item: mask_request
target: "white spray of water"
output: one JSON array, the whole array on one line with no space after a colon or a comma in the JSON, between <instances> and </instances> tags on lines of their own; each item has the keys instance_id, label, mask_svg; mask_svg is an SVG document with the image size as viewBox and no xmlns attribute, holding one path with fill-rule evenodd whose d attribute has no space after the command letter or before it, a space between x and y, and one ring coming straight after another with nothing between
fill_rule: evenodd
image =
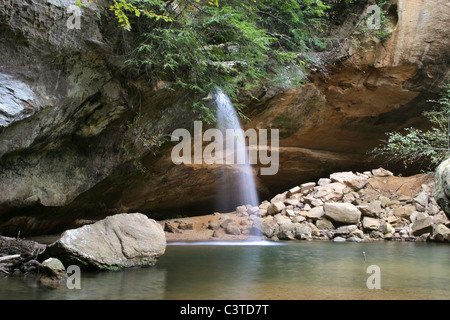
<instances>
[{"instance_id":1,"label":"white spray of water","mask_svg":"<svg viewBox=\"0 0 450 320\"><path fill-rule=\"evenodd\" d=\"M229 134L225 133L226 139L226 143L227 149L224 150L224 164L234 165L225 169L222 177L230 188L224 192L224 190L219 190L219 198L228 202L228 206L244 205L259 206L259 201L255 181L247 150L245 137L239 121L238 115L228 96L219 88L217 88L216 98L217 112L217 127L224 132L229 130ZM232 148L229 146L235 146Z\"/></svg>"}]
</instances>

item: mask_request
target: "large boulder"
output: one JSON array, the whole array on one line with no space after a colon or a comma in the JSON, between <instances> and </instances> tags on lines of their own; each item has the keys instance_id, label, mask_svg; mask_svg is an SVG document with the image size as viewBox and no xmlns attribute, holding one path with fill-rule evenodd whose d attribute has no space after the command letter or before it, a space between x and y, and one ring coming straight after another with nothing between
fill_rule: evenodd
<instances>
[{"instance_id":1,"label":"large boulder","mask_svg":"<svg viewBox=\"0 0 450 320\"><path fill-rule=\"evenodd\" d=\"M355 224L359 222L361 215L361 213L357 207L349 203L325 203L324 208L325 216L331 219L336 222L344 224Z\"/></svg>"},{"instance_id":2,"label":"large boulder","mask_svg":"<svg viewBox=\"0 0 450 320\"><path fill-rule=\"evenodd\" d=\"M440 164L436 170L435 179L435 187L434 196L437 202L450 220L450 159L447 159Z\"/></svg>"},{"instance_id":3,"label":"large boulder","mask_svg":"<svg viewBox=\"0 0 450 320\"><path fill-rule=\"evenodd\" d=\"M59 259L67 266L72 264L84 269L118 269L122 268L154 265L159 257L165 252L166 244L166 239L162 226L155 221L140 213L135 213L129 214L123 213L111 216L91 224L75 229L67 230L62 234L61 238L49 246L46 251L46 254Z\"/></svg>"},{"instance_id":4,"label":"large boulder","mask_svg":"<svg viewBox=\"0 0 450 320\"><path fill-rule=\"evenodd\" d=\"M412 225L412 232L414 236L419 236L425 233L431 233L433 230L433 219L430 217L426 217L426 218L415 221Z\"/></svg>"},{"instance_id":5,"label":"large boulder","mask_svg":"<svg viewBox=\"0 0 450 320\"><path fill-rule=\"evenodd\" d=\"M439 224L434 228L433 237L435 241L445 242L450 242L450 229L448 228L443 224Z\"/></svg>"}]
</instances>

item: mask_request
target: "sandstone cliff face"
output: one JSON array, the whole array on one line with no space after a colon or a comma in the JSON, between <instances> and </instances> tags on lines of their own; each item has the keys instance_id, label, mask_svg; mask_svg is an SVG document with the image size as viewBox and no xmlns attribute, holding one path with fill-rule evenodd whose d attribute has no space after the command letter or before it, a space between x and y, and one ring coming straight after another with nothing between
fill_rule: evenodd
<instances>
[{"instance_id":1,"label":"sandstone cliff face","mask_svg":"<svg viewBox=\"0 0 450 320\"><path fill-rule=\"evenodd\" d=\"M215 210L216 185L227 183L217 167L205 165L174 165L170 158L171 143L165 144L156 155L151 151L177 127L189 127L193 118L187 93L164 90L164 84L152 87L128 76L124 62L115 49L123 35L108 18L99 19L96 5L82 11L81 30L67 28L69 1L48 1L20 0L1 2L0 11L1 48L0 67L0 233L15 235L19 229L24 234L58 232L85 219L97 219L116 212L138 211L156 217L209 213ZM435 95L448 72L449 48L447 32L450 25L447 0L426 1L398 0L389 12L394 22L392 36L383 43L360 35L356 47L342 46L345 58L328 67L326 76L321 73L310 75L311 82L300 88L286 91L272 88L261 89L260 103L250 103L246 114L252 119L243 125L247 128L280 128L280 170L276 176L257 176L257 184L263 199L302 181L308 181L334 171L363 169L374 166L365 162L365 152L377 144L386 131L395 130L412 125L425 126L419 113L430 105L426 101Z\"/></svg>"},{"instance_id":2,"label":"sandstone cliff face","mask_svg":"<svg viewBox=\"0 0 450 320\"><path fill-rule=\"evenodd\" d=\"M332 35L340 39L340 57L346 58L329 66L327 75L316 73L310 77L311 82L300 88L281 93L254 109L250 116L252 120L248 127L264 127L279 128L281 137L280 172L276 177L262 177L268 185L281 191L283 185L288 185L293 175L304 181L315 178L317 173L328 174L342 168L370 168L365 153L377 145L384 138L387 131L396 131L409 126L427 127L420 113L431 106L428 100L432 98L448 75L449 47L447 32L450 23L449 4L445 1L436 1L432 2L399 0L394 1L386 14L389 18L392 34L384 43L374 37L367 37L362 33L355 32L352 24L343 27Z\"/></svg>"}]
</instances>

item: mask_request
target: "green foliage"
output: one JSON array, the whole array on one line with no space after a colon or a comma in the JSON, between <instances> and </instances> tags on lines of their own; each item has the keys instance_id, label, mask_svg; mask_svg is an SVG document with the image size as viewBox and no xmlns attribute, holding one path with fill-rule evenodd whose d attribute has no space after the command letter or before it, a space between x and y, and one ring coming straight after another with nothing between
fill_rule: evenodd
<instances>
[{"instance_id":1,"label":"green foliage","mask_svg":"<svg viewBox=\"0 0 450 320\"><path fill-rule=\"evenodd\" d=\"M374 37L378 39L382 42L388 39L392 35L392 31L389 27L390 18L387 11L391 5L390 0L376 0L375 3L380 9L380 28L372 29L367 28L367 20L370 14L364 18L359 25L358 28L359 31L366 36L370 36Z\"/></svg>"},{"instance_id":2,"label":"green foliage","mask_svg":"<svg viewBox=\"0 0 450 320\"><path fill-rule=\"evenodd\" d=\"M149 18L157 20L162 19L166 21L172 21L172 18L166 15L161 15L154 12L145 8L141 9L126 0L112 0L112 4L108 7L110 11L114 12L114 15L118 22L120 27L121 27L125 30L131 30L131 25L127 13L130 13L137 17L143 15ZM74 5L87 7L87 5L81 0L77 0ZM86 0L88 4L91 0ZM94 2L98 2L98 0L92 0ZM144 0L140 2L147 2Z\"/></svg>"},{"instance_id":3,"label":"green foliage","mask_svg":"<svg viewBox=\"0 0 450 320\"><path fill-rule=\"evenodd\" d=\"M441 162L445 159L450 157L450 82L444 88L441 98L437 101L433 110L424 113L424 116L429 120L432 125L431 129L427 131L423 131L416 128L407 128L402 132L391 132L387 133L388 139L380 146L370 152L375 156L381 156L387 159L401 161L405 167L422 164L428 169L433 169Z\"/></svg>"},{"instance_id":4,"label":"green foliage","mask_svg":"<svg viewBox=\"0 0 450 320\"><path fill-rule=\"evenodd\" d=\"M129 0L131 4L137 8L149 7L157 15L173 17L170 21L162 19L147 20L145 24L141 22L131 29L139 34L139 40L128 62L136 67L152 81L165 81L173 84L172 89L185 88L190 90L199 97L192 110L201 111L201 116L213 120L213 116L202 98L219 85L235 102L241 91L249 92L263 82L273 81L286 87L298 86L304 80L305 66L308 62L308 52L315 46L323 45L317 35L324 23L323 14L328 7L321 0L235 0L221 1L219 6L216 1L203 1L181 0L175 4L156 0L147 1L139 0Z\"/></svg>"},{"instance_id":5,"label":"green foliage","mask_svg":"<svg viewBox=\"0 0 450 320\"><path fill-rule=\"evenodd\" d=\"M324 43L317 35L323 30L327 18L326 13L330 7L320 0L222 0L179 0L175 1L153 0L110 0L110 8L122 29L130 31L136 41L128 53L128 63L134 67L151 82L165 81L174 90L181 88L191 90L193 95L197 98L193 105L193 111L198 112L203 119L214 120L214 116L203 98L217 86L221 87L234 101L238 101L239 94L244 90L248 96L251 90L271 81L286 88L297 86L303 82L306 73L305 68L308 64L314 64L308 53L313 49L326 47ZM237 105L240 113L244 105Z\"/></svg>"}]
</instances>

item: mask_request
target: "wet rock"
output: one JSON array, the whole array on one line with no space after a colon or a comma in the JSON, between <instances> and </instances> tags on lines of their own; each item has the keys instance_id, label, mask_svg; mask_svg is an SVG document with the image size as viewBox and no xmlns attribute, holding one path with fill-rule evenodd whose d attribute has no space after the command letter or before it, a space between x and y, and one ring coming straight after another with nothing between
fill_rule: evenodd
<instances>
[{"instance_id":1,"label":"wet rock","mask_svg":"<svg viewBox=\"0 0 450 320\"><path fill-rule=\"evenodd\" d=\"M350 233L350 234L359 239L364 239L364 234L362 230L358 229L354 230Z\"/></svg>"},{"instance_id":2,"label":"wet rock","mask_svg":"<svg viewBox=\"0 0 450 320\"><path fill-rule=\"evenodd\" d=\"M298 224L294 224L294 237L301 240L306 240L311 238L312 236L312 228L309 226L305 224L301 224L297 223Z\"/></svg>"},{"instance_id":3,"label":"wet rock","mask_svg":"<svg viewBox=\"0 0 450 320\"><path fill-rule=\"evenodd\" d=\"M277 235L277 238L281 240L293 240L295 239L294 232L293 234L294 227L291 228L291 226L284 225L282 229L280 225L280 230Z\"/></svg>"},{"instance_id":4,"label":"wet rock","mask_svg":"<svg viewBox=\"0 0 450 320\"><path fill-rule=\"evenodd\" d=\"M338 228L337 228L335 233L338 234L348 234L358 229L356 225L352 224L354 225L349 225L341 226Z\"/></svg>"},{"instance_id":5,"label":"wet rock","mask_svg":"<svg viewBox=\"0 0 450 320\"><path fill-rule=\"evenodd\" d=\"M345 242L346 240L345 238L338 236L334 238L333 237L333 242Z\"/></svg>"},{"instance_id":6,"label":"wet rock","mask_svg":"<svg viewBox=\"0 0 450 320\"><path fill-rule=\"evenodd\" d=\"M39 267L41 274L39 281L41 284L47 287L54 288L58 287L68 277L64 266L61 261L55 258L48 258L41 263Z\"/></svg>"},{"instance_id":7,"label":"wet rock","mask_svg":"<svg viewBox=\"0 0 450 320\"><path fill-rule=\"evenodd\" d=\"M146 266L155 264L158 258L165 252L166 244L166 239L162 226L155 221L142 214L138 213L128 214L124 213L111 216L92 224L75 229L68 230L63 233L60 239L55 242L48 247L45 253L50 256L56 257L67 265L77 265L81 268L108 269L116 269L128 267L133 267Z\"/></svg>"},{"instance_id":8,"label":"wet rock","mask_svg":"<svg viewBox=\"0 0 450 320\"><path fill-rule=\"evenodd\" d=\"M435 187L434 196L436 201L445 213L450 220L450 158L444 161L437 167L435 177Z\"/></svg>"},{"instance_id":9,"label":"wet rock","mask_svg":"<svg viewBox=\"0 0 450 320\"><path fill-rule=\"evenodd\" d=\"M370 238L375 239L383 239L384 237L383 233L379 231L374 230L369 233Z\"/></svg>"},{"instance_id":10,"label":"wet rock","mask_svg":"<svg viewBox=\"0 0 450 320\"><path fill-rule=\"evenodd\" d=\"M319 237L321 235L320 231L317 227L317 226L310 222L307 222L306 224L311 230L311 235L314 237Z\"/></svg>"},{"instance_id":11,"label":"wet rock","mask_svg":"<svg viewBox=\"0 0 450 320\"><path fill-rule=\"evenodd\" d=\"M418 242L425 242L429 240L431 236L431 234L429 233L425 233L423 234L422 234L418 237L417 237L415 241Z\"/></svg>"},{"instance_id":12,"label":"wet rock","mask_svg":"<svg viewBox=\"0 0 450 320\"><path fill-rule=\"evenodd\" d=\"M279 226L274 220L272 217L268 218L262 219L261 224L262 234L267 237L270 238L277 234L279 231Z\"/></svg>"}]
</instances>

